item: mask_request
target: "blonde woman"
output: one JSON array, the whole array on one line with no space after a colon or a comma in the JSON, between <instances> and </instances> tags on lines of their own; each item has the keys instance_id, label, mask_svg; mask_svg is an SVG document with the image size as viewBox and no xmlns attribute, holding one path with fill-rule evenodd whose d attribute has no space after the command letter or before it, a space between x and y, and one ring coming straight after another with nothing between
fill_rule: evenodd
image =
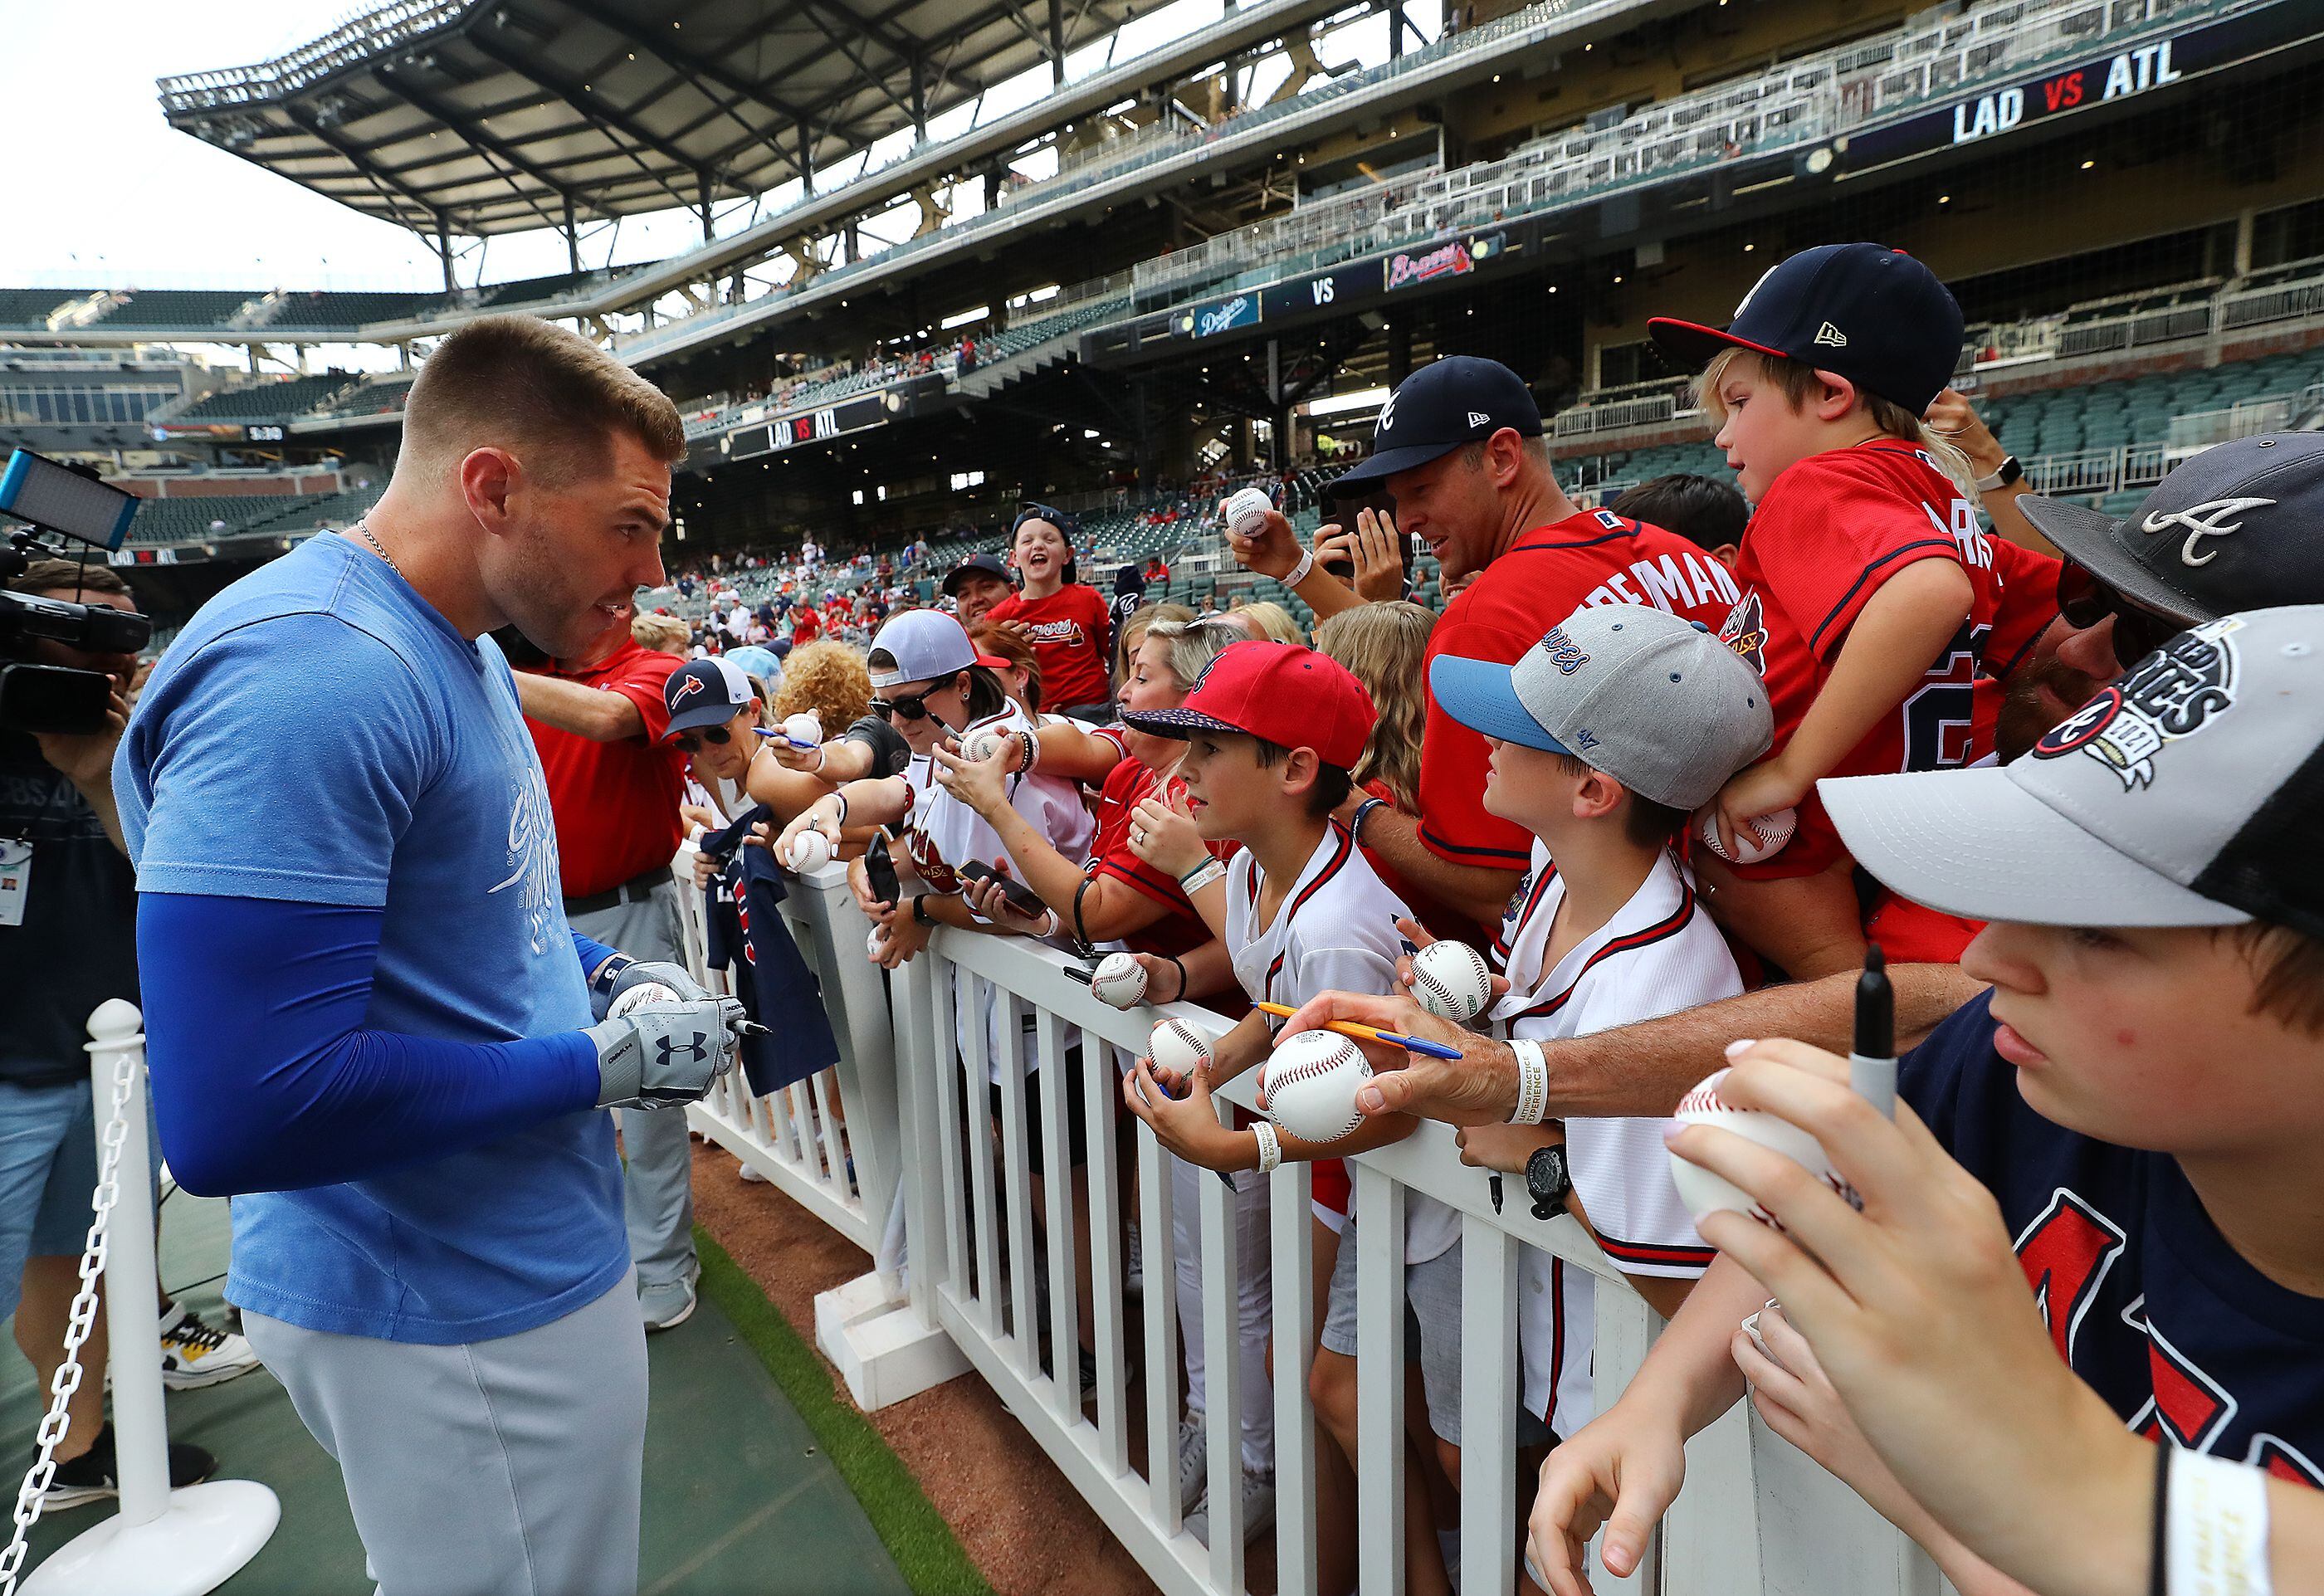
<instances>
[{"instance_id":1,"label":"blonde woman","mask_svg":"<svg viewBox=\"0 0 2324 1596\"><path fill-rule=\"evenodd\" d=\"M633 616L631 627L633 639L641 648L677 655L682 659L687 655L690 638L690 630L685 622L676 617L659 613L639 613Z\"/></svg>"},{"instance_id":2,"label":"blonde woman","mask_svg":"<svg viewBox=\"0 0 2324 1596\"><path fill-rule=\"evenodd\" d=\"M1246 625L1256 636L1277 642L1296 646L1305 646L1308 640L1297 621L1281 605L1270 601L1257 601L1238 605L1233 613L1246 618Z\"/></svg>"}]
</instances>

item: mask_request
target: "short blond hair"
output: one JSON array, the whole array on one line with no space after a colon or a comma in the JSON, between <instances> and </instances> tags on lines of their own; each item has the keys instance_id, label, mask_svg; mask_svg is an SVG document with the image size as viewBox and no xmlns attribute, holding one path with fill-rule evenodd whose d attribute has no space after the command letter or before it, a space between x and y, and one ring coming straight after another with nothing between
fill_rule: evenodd
<instances>
[{"instance_id":1,"label":"short blond hair","mask_svg":"<svg viewBox=\"0 0 2324 1596\"><path fill-rule=\"evenodd\" d=\"M431 468L442 468L481 447L506 447L550 486L591 479L607 466L613 434L628 432L656 457L675 466L687 455L683 423L675 405L658 387L578 334L528 315L496 315L469 322L447 337L423 364L405 401L403 454Z\"/></svg>"},{"instance_id":2,"label":"short blond hair","mask_svg":"<svg viewBox=\"0 0 2324 1596\"><path fill-rule=\"evenodd\" d=\"M1726 407L1719 393L1726 374L1738 361L1756 361L1762 375L1782 393L1789 408L1796 413L1823 384L1814 367L1800 360L1731 346L1716 355L1693 384L1697 403L1715 430L1725 425ZM1976 474L1960 446L1928 426L1924 418L1858 385L1857 397L1873 424L1885 435L1916 444L1935 460L1939 470L1960 488L1971 503L1977 503Z\"/></svg>"},{"instance_id":3,"label":"short blond hair","mask_svg":"<svg viewBox=\"0 0 2324 1596\"><path fill-rule=\"evenodd\" d=\"M1249 623L1259 638L1293 646L1305 646L1308 640L1296 620L1283 605L1270 601L1261 600L1249 602L1237 605L1232 613L1249 616Z\"/></svg>"},{"instance_id":4,"label":"short blond hair","mask_svg":"<svg viewBox=\"0 0 2324 1596\"><path fill-rule=\"evenodd\" d=\"M631 631L639 647L684 656L690 638L690 630L686 623L675 617L643 612L633 616Z\"/></svg>"}]
</instances>

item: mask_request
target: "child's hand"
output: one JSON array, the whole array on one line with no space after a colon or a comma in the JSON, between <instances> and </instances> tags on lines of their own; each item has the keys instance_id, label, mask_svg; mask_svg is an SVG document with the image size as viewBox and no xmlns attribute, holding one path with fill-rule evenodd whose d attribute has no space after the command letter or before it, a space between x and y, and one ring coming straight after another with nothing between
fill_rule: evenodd
<instances>
[{"instance_id":1,"label":"child's hand","mask_svg":"<svg viewBox=\"0 0 2324 1596\"><path fill-rule=\"evenodd\" d=\"M1770 1427L1883 1511L1910 1500L1909 1495L1872 1447L1816 1359L1813 1351L1776 1305L1772 1303L1753 1317L1759 1333L1756 1339L1748 1327L1737 1328L1729 1350L1750 1387L1753 1404Z\"/></svg>"},{"instance_id":2,"label":"child's hand","mask_svg":"<svg viewBox=\"0 0 2324 1596\"><path fill-rule=\"evenodd\" d=\"M1174 1098L1166 1092L1149 1059L1140 1058L1123 1080L1124 1105L1152 1130L1165 1149L1187 1161L1210 1169L1231 1173L1250 1165L1255 1156L1245 1134L1228 1130L1219 1120L1209 1084L1208 1063L1196 1066L1184 1096Z\"/></svg>"},{"instance_id":3,"label":"child's hand","mask_svg":"<svg viewBox=\"0 0 2324 1596\"><path fill-rule=\"evenodd\" d=\"M1133 811L1128 837L1132 853L1141 861L1178 879L1200 865L1209 853L1194 823L1184 794L1165 789L1165 797L1148 796Z\"/></svg>"},{"instance_id":4,"label":"child's hand","mask_svg":"<svg viewBox=\"0 0 2324 1596\"><path fill-rule=\"evenodd\" d=\"M1747 835L1754 850L1763 843L1762 834L1750 823L1776 810L1796 807L1805 798L1813 782L1800 780L1775 758L1750 767L1731 777L1714 801L1721 844L1731 855L1737 852L1736 837Z\"/></svg>"},{"instance_id":5,"label":"child's hand","mask_svg":"<svg viewBox=\"0 0 2324 1596\"><path fill-rule=\"evenodd\" d=\"M1396 927L1416 951L1428 947L1438 940L1415 919L1405 917L1395 921ZM1493 1008L1510 990L1510 984L1503 975L1493 974L1489 977L1489 998L1482 1014L1489 1015ZM1396 975L1404 991L1401 995L1409 996L1414 983L1413 957L1408 954L1398 957Z\"/></svg>"},{"instance_id":6,"label":"child's hand","mask_svg":"<svg viewBox=\"0 0 2324 1596\"><path fill-rule=\"evenodd\" d=\"M1455 1139L1462 1164L1509 1175L1522 1176L1533 1153L1540 1149L1563 1145L1564 1139L1563 1125L1555 1122L1541 1125L1479 1125L1457 1130Z\"/></svg>"}]
</instances>

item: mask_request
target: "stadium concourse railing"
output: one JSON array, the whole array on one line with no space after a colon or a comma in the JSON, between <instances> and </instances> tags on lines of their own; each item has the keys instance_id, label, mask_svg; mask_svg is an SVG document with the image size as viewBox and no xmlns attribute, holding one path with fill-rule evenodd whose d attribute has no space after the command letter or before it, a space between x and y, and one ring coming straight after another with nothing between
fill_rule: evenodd
<instances>
[{"instance_id":1,"label":"stadium concourse railing","mask_svg":"<svg viewBox=\"0 0 2324 1596\"><path fill-rule=\"evenodd\" d=\"M835 1071L765 1098L733 1078L690 1112L692 1124L875 1259L873 1272L817 1300L817 1339L865 1407L883 1406L973 1368L1160 1588L1172 1596L1240 1596L1248 1587L1237 1424L1206 1425L1212 1533L1207 1547L1185 1528L1176 1483L1179 1352L1171 1163L1142 1125L1131 1139L1093 1129L1084 1171L1097 1377L1093 1402L1081 1397L1074 1248L1048 1241L1071 1235L1072 1184L1032 1179L1028 1151L1038 1142L1047 1170L1068 1168L1065 1093L1045 1090L1028 1109L1027 1071L1083 1094L1092 1128L1115 1125L1121 1071L1164 1014L1221 1031L1227 1022L1193 1004L1120 1011L1097 1001L1047 946L944 928L890 980L863 956L865 924L835 863L798 881L782 912L821 985L842 1054ZM1450 1128L1429 1121L1406 1141L1350 1160L1359 1204L1359 1380L1358 1589L1367 1596L1402 1591L1406 1336L1401 1216L1413 1194L1443 1201L1462 1215L1462 1592L1494 1596L1513 1590L1530 1481L1518 1480L1515 1422L1520 1248L1540 1247L1599 1278L1595 1380L1602 1405L1619 1394L1661 1324L1572 1218L1535 1221L1522 1198L1497 1213L1483 1173L1460 1163ZM1690 1444L1686 1486L1641 1569L1628 1581L1596 1576L1596 1589L1678 1596L1931 1596L1946 1588L1919 1550L1805 1457L1738 1410ZM1276 1438L1274 1588L1290 1596L1317 1589L1316 1432L1306 1388L1317 1303L1311 1266L1310 1167L1294 1163L1269 1177L1268 1241L1276 1324L1304 1328L1275 1343L1271 1404ZM1224 1182L1202 1178L1197 1188L1208 1414L1238 1414L1246 1403L1236 1324L1239 1237ZM700 900L685 852L677 860L690 961L706 980ZM989 1065L1001 1082L1000 1125L987 1112ZM1254 1083L1245 1076L1223 1094L1247 1109Z\"/></svg>"}]
</instances>

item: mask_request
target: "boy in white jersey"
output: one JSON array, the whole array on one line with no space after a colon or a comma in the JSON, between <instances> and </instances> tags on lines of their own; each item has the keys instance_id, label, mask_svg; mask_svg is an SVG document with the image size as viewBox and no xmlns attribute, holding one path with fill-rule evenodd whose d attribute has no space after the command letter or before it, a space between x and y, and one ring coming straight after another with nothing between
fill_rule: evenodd
<instances>
[{"instance_id":1,"label":"boy in white jersey","mask_svg":"<svg viewBox=\"0 0 2324 1596\"><path fill-rule=\"evenodd\" d=\"M1484 807L1535 833L1530 873L1512 899L1492 953L1510 986L1488 1014L1499 1033L1515 1040L1529 1088L1515 1123L1462 1132L1464 1160L1525 1177L1537 1213L1561 1205L1577 1216L1659 1313L1671 1315L1711 1260L1673 1185L1659 1119L1579 1119L1540 1124L1547 1075L1537 1043L1604 1030L1734 995L1743 990L1733 958L1671 845L1692 813L1769 745L1773 724L1765 687L1744 661L1692 621L1639 605L1579 610L1514 665L1444 656L1431 668L1431 692L1452 718L1485 734L1492 753ZM1540 1250L1526 1249L1520 1303L1525 1409L1561 1437L1592 1416L1593 1278Z\"/></svg>"},{"instance_id":2,"label":"boy in white jersey","mask_svg":"<svg viewBox=\"0 0 2324 1596\"><path fill-rule=\"evenodd\" d=\"M1345 799L1377 715L1365 688L1337 661L1306 648L1252 641L1230 646L1215 658L1179 708L1127 714L1133 728L1189 742L1179 772L1204 841L1240 841L1243 849L1225 865L1226 945L1238 979L1250 1000L1298 1006L1326 990L1394 992L1408 907L1382 883L1333 811ZM1213 1066L1188 1083L1141 1058L1124 1084L1125 1103L1183 1160L1235 1175L1268 1173L1284 1159L1333 1158L1399 1140L1416 1122L1401 1115L1369 1120L1349 1138L1311 1144L1262 1121L1236 1130L1220 1124L1209 1092L1266 1057L1277 1021L1255 1010L1214 1043ZM1415 1194L1406 1203L1406 1292L1421 1322L1421 1361L1432 1426L1448 1447L1459 1442L1459 1218L1443 1205ZM1342 1241L1312 1384L1319 1417L1352 1463L1357 1453L1354 1402L1355 1247ZM1407 1507L1416 1590L1443 1589L1434 1525L1416 1467ZM1205 884L1206 865L1188 880L1192 891Z\"/></svg>"}]
</instances>

